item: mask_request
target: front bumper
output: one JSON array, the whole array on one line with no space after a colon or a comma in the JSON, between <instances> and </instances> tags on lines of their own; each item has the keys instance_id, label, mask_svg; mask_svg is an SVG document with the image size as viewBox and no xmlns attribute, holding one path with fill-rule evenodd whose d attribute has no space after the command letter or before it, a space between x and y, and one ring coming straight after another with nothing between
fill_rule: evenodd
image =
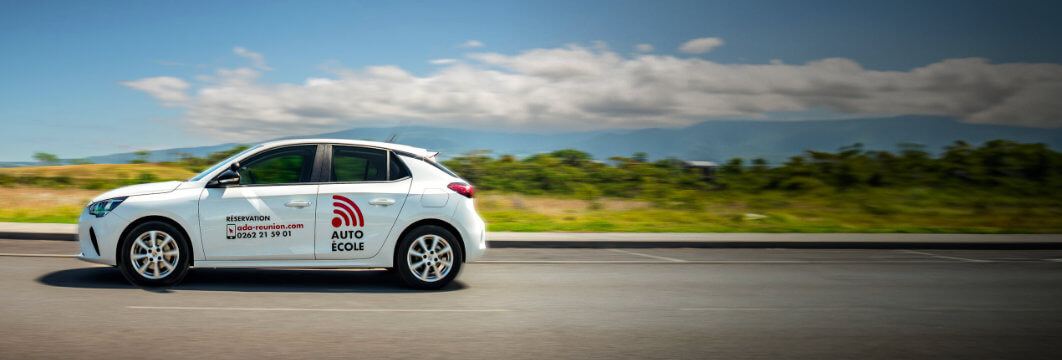
<instances>
[{"instance_id":1,"label":"front bumper","mask_svg":"<svg viewBox=\"0 0 1062 360\"><path fill-rule=\"evenodd\" d=\"M100 218L90 215L86 208L78 219L78 241L81 253L78 258L85 261L108 265L116 265L116 251L121 233L128 221L113 211L105 216Z\"/></svg>"}]
</instances>

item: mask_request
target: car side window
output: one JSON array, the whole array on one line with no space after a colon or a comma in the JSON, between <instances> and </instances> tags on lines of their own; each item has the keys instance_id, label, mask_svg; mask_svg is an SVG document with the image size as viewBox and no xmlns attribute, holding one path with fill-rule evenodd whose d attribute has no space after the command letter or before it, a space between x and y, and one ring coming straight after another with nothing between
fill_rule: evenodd
<instances>
[{"instance_id":1,"label":"car side window","mask_svg":"<svg viewBox=\"0 0 1062 360\"><path fill-rule=\"evenodd\" d=\"M331 181L338 182L388 181L387 158L388 153L386 150L334 145L333 150L331 169Z\"/></svg>"},{"instance_id":2,"label":"car side window","mask_svg":"<svg viewBox=\"0 0 1062 360\"><path fill-rule=\"evenodd\" d=\"M242 163L239 172L241 185L289 184L310 182L317 145L305 145L303 146L294 146L271 150L253 157Z\"/></svg>"},{"instance_id":3,"label":"car side window","mask_svg":"<svg viewBox=\"0 0 1062 360\"><path fill-rule=\"evenodd\" d=\"M390 179L393 180L401 179L406 177L411 176L410 171L399 157L398 155L391 151L391 162Z\"/></svg>"}]
</instances>

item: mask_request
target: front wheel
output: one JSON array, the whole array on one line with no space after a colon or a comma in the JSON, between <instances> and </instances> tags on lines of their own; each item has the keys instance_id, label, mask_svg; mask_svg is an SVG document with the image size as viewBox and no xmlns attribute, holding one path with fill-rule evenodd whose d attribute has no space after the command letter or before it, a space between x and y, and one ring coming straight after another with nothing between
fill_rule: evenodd
<instances>
[{"instance_id":1,"label":"front wheel","mask_svg":"<svg viewBox=\"0 0 1062 360\"><path fill-rule=\"evenodd\" d=\"M407 286L419 289L438 289L447 285L456 278L461 268L463 261L457 238L449 231L439 226L429 225L419 227L408 233L399 243L398 251L395 261L395 268L399 276Z\"/></svg>"},{"instance_id":2,"label":"front wheel","mask_svg":"<svg viewBox=\"0 0 1062 360\"><path fill-rule=\"evenodd\" d=\"M137 226L124 238L119 249L118 260L118 266L125 278L133 284L148 287L168 286L178 283L187 273L191 254L188 242L177 228L167 223L151 221Z\"/></svg>"}]
</instances>

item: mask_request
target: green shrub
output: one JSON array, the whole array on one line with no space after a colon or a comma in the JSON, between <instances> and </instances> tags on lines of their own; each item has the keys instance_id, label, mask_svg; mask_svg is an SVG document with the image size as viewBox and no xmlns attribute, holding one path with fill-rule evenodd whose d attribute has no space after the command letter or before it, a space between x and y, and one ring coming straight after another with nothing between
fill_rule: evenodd
<instances>
[{"instance_id":1,"label":"green shrub","mask_svg":"<svg viewBox=\"0 0 1062 360\"><path fill-rule=\"evenodd\" d=\"M801 191L822 189L829 186L821 180L815 178L803 176L798 176L783 180L779 184L780 189L791 191Z\"/></svg>"}]
</instances>

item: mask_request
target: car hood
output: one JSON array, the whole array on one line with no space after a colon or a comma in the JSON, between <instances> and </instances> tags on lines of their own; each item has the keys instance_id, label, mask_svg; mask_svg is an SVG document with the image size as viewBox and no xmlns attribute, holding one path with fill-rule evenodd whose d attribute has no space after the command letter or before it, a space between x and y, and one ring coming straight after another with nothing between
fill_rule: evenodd
<instances>
[{"instance_id":1,"label":"car hood","mask_svg":"<svg viewBox=\"0 0 1062 360\"><path fill-rule=\"evenodd\" d=\"M108 191L92 199L93 202L117 197L143 195L163 193L171 192L181 185L182 181L168 181L166 182L161 182L141 184L123 187Z\"/></svg>"}]
</instances>

